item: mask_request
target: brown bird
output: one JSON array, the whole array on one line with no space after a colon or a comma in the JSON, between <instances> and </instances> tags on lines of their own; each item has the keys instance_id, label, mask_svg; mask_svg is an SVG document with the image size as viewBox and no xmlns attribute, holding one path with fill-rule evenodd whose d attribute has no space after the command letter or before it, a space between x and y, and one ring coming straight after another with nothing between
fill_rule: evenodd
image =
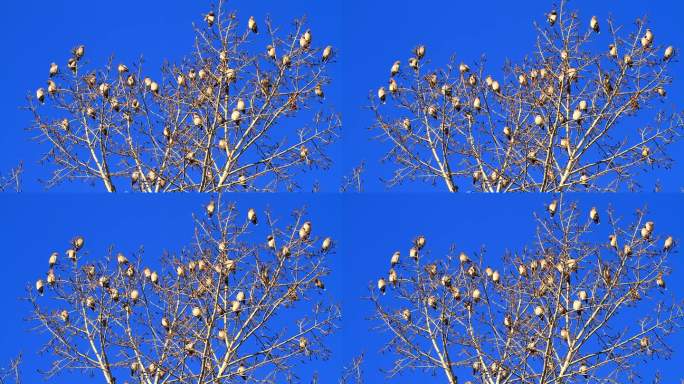
<instances>
[{"instance_id":1,"label":"brown bird","mask_svg":"<svg viewBox=\"0 0 684 384\"><path fill-rule=\"evenodd\" d=\"M332 244L333 243L331 238L330 237L326 237L323 241L322 243L321 250L322 252L326 252L331 248Z\"/></svg>"},{"instance_id":2,"label":"brown bird","mask_svg":"<svg viewBox=\"0 0 684 384\"><path fill-rule=\"evenodd\" d=\"M595 223L598 224L600 220L598 211L597 211L596 207L592 207L589 214L590 219Z\"/></svg>"},{"instance_id":3,"label":"brown bird","mask_svg":"<svg viewBox=\"0 0 684 384\"><path fill-rule=\"evenodd\" d=\"M212 11L209 12L209 13L205 15L204 19L206 23L207 23L209 27L212 27L215 21L215 13Z\"/></svg>"},{"instance_id":4,"label":"brown bird","mask_svg":"<svg viewBox=\"0 0 684 384\"><path fill-rule=\"evenodd\" d=\"M252 208L251 207L248 211L247 216L248 221L256 225L257 223L257 216L256 211Z\"/></svg>"},{"instance_id":5,"label":"brown bird","mask_svg":"<svg viewBox=\"0 0 684 384\"><path fill-rule=\"evenodd\" d=\"M380 278L377 283L377 286L381 293L384 294L385 294L386 290L386 283L384 279L385 278Z\"/></svg>"},{"instance_id":6,"label":"brown bird","mask_svg":"<svg viewBox=\"0 0 684 384\"><path fill-rule=\"evenodd\" d=\"M54 63L51 63L49 70L49 76L51 77L56 76L59 72L59 68L57 64L53 62Z\"/></svg>"},{"instance_id":7,"label":"brown bird","mask_svg":"<svg viewBox=\"0 0 684 384\"><path fill-rule=\"evenodd\" d=\"M669 46L665 49L664 53L663 58L664 61L669 61L674 55L675 51L673 46Z\"/></svg>"},{"instance_id":8,"label":"brown bird","mask_svg":"<svg viewBox=\"0 0 684 384\"><path fill-rule=\"evenodd\" d=\"M392 66L391 68L390 75L393 76L394 76L399 73L400 67L400 61L395 61Z\"/></svg>"},{"instance_id":9,"label":"brown bird","mask_svg":"<svg viewBox=\"0 0 684 384\"><path fill-rule=\"evenodd\" d=\"M557 208L557 200L553 200L547 207L547 210L552 218L556 212Z\"/></svg>"},{"instance_id":10,"label":"brown bird","mask_svg":"<svg viewBox=\"0 0 684 384\"><path fill-rule=\"evenodd\" d=\"M598 33L600 32L600 28L598 20L596 16L592 16L592 17L590 21L590 27L594 32Z\"/></svg>"},{"instance_id":11,"label":"brown bird","mask_svg":"<svg viewBox=\"0 0 684 384\"><path fill-rule=\"evenodd\" d=\"M332 46L326 46L323 51L322 56L322 61L325 62L329 60L332 55L333 51L333 50Z\"/></svg>"},{"instance_id":12,"label":"brown bird","mask_svg":"<svg viewBox=\"0 0 684 384\"><path fill-rule=\"evenodd\" d=\"M556 10L552 10L548 15L547 13L547 22L548 22L550 26L554 26L557 20L557 12Z\"/></svg>"},{"instance_id":13,"label":"brown bird","mask_svg":"<svg viewBox=\"0 0 684 384\"><path fill-rule=\"evenodd\" d=\"M393 267L399 264L400 257L400 253L401 252L397 251L395 252L394 252L391 258L391 266Z\"/></svg>"},{"instance_id":14,"label":"brown bird","mask_svg":"<svg viewBox=\"0 0 684 384\"><path fill-rule=\"evenodd\" d=\"M258 33L258 27L256 22L253 16L250 16L248 20L248 28L251 32L256 33Z\"/></svg>"}]
</instances>

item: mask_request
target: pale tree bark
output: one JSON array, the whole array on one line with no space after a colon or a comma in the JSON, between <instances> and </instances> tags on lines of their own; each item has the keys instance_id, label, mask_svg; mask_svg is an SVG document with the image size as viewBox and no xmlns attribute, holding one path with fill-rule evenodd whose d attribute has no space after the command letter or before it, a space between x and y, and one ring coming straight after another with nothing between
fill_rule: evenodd
<instances>
[{"instance_id":1,"label":"pale tree bark","mask_svg":"<svg viewBox=\"0 0 684 384\"><path fill-rule=\"evenodd\" d=\"M500 268L489 266L483 251L470 255L453 248L446 257L433 257L416 240L409 255L394 256L389 273L371 289L370 299L374 304L377 330L388 337L384 350L394 358L394 364L387 372L392 377L408 370L435 372L443 377L443 382L504 383L571 383L588 381L594 383L639 382L643 366L655 358L668 358L671 354L669 336L682 327L684 318L681 300L668 295L667 280L671 271L668 260L675 250L673 239L649 221L647 212L639 209L630 225L611 211L598 213L597 223L572 202L555 202L552 216L537 216L538 227L535 243L520 252L505 254Z\"/></svg>"},{"instance_id":2,"label":"pale tree bark","mask_svg":"<svg viewBox=\"0 0 684 384\"><path fill-rule=\"evenodd\" d=\"M672 161L666 149L681 135L684 122L679 112L663 104L671 81L671 64L675 59L675 49L657 37L657 28L640 19L629 33L611 20L599 21L600 34L592 30L589 17L582 17L567 8L567 1L562 1L552 24L536 25L537 40L535 49L522 62L507 62L500 77L493 75L491 66L486 66L484 57L477 63L458 62L454 58L442 69L431 65L425 45L417 47L408 62L398 61L391 66L389 85L380 88L370 99L378 139L389 143L390 147L383 160L394 164L393 174L386 177L389 186L415 180L441 185L451 192L457 191L460 184L469 190L489 192L533 191L608 191L640 189L639 175L651 170L670 167Z\"/></svg>"},{"instance_id":3,"label":"pale tree bark","mask_svg":"<svg viewBox=\"0 0 684 384\"><path fill-rule=\"evenodd\" d=\"M329 167L332 163L326 148L336 139L341 122L325 97L325 89L331 83L327 68L335 61L332 46L322 45L303 19L294 21L291 31L280 30L268 19L264 22L239 20L236 13L226 9L225 0L221 0L195 27L195 44L186 58L166 64L161 70L161 78L155 78L142 66L142 59L136 65L119 63L112 58L104 68L88 68L86 47L76 47L66 64L55 64L46 88L41 88L29 100L28 108L34 118L32 129L49 150L43 158L53 165L52 177L45 182L49 187L71 180L83 180L112 192L118 189L146 192L184 191L268 191L301 189L300 173L313 169Z\"/></svg>"},{"instance_id":4,"label":"pale tree bark","mask_svg":"<svg viewBox=\"0 0 684 384\"><path fill-rule=\"evenodd\" d=\"M181 252L165 254L157 268L143 261L142 252L128 254L116 253L111 249L106 257L88 257L78 236L66 254L55 253L46 276L29 289L28 299L34 308L31 320L48 341L42 351L52 357L52 366L44 373L48 378L67 370L97 375L103 383L219 383L248 381L258 383L295 382L302 380L296 368L313 359L328 359L330 352L325 342L340 320L340 310L325 293L325 280L328 275L327 257L335 251L330 238L319 239L303 211L295 211L290 225L282 228L268 212L254 224L232 205L212 202L211 216L196 218L195 242ZM257 230L264 233L264 239L255 244L249 234Z\"/></svg>"}]
</instances>

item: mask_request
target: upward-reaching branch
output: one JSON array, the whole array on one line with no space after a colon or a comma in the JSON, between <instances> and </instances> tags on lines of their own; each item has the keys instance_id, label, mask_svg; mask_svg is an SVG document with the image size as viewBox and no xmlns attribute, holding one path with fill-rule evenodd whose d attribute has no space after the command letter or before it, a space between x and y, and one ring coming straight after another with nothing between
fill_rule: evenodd
<instances>
[{"instance_id":1,"label":"upward-reaching branch","mask_svg":"<svg viewBox=\"0 0 684 384\"><path fill-rule=\"evenodd\" d=\"M389 85L378 90L377 96L370 97L379 139L388 141L392 147L383 159L396 164L395 172L388 182L391 186L409 179L443 183L450 192L458 191L458 180L466 179L473 190L490 192L591 190L608 191L640 188L637 176L640 170L669 166L672 162L667 152L668 145L680 136L684 122L678 112L656 109L661 99L665 98L671 79L669 74L675 51L657 38L644 19L638 20L633 31L627 35L609 19L603 27L595 17L589 23L567 8L563 0L559 9L548 14L546 27L537 25L537 43L532 55L518 64L507 63L500 78L496 79L486 67L484 59L472 67L453 58L444 68L434 70L426 59L424 46L417 47L407 64L397 61L391 67Z\"/></svg>"},{"instance_id":2,"label":"upward-reaching branch","mask_svg":"<svg viewBox=\"0 0 684 384\"><path fill-rule=\"evenodd\" d=\"M45 373L49 378L65 369L95 373L106 383L111 384L122 377L136 383L217 383L249 378L250 382L269 383L281 381L296 382L301 379L293 368L313 358L328 358L329 351L325 344L326 337L334 331L340 318L340 309L321 294L326 276L330 273L326 259L333 250L332 239L318 240L303 211L294 212L292 224L281 228L270 214L258 219L254 210L249 210L245 221L239 220L236 207L218 201L207 205L207 216L196 219L195 242L178 254L166 254L157 268L143 261L141 253L127 255L111 252L104 258L89 260L84 253L82 236L75 238L66 254L54 253L50 256L47 275L37 281L27 297L34 309L32 320L38 329L49 336L44 351L54 356L52 367ZM249 238L252 232L260 233L264 240L256 245Z\"/></svg>"},{"instance_id":3,"label":"upward-reaching branch","mask_svg":"<svg viewBox=\"0 0 684 384\"><path fill-rule=\"evenodd\" d=\"M336 137L341 119L327 107L324 91L330 80L326 70L334 58L332 47L317 47L315 36L302 19L294 22L292 31L284 34L267 20L261 26L251 17L245 25L238 22L236 13L227 11L220 0L218 6L206 15L203 24L195 26L195 45L189 56L178 62L164 66L158 79L146 74L141 62L136 65L115 64L112 58L103 69L89 69L84 60L85 46L75 48L65 68L52 63L47 88L41 88L29 100L28 108L34 116L33 128L51 149L44 157L56 166L48 187L67 180L80 179L100 185L110 192L120 189L149 192L189 191L291 190L300 186L295 174L313 167L327 167L332 163L325 149Z\"/></svg>"},{"instance_id":4,"label":"upward-reaching branch","mask_svg":"<svg viewBox=\"0 0 684 384\"><path fill-rule=\"evenodd\" d=\"M684 318L681 303L663 296L667 292L668 256L675 250L672 236L658 236L653 221L648 221L646 212L638 210L633 224L625 225L609 210L606 217L593 208L586 217L574 204L554 202L548 206L551 217L538 217L537 239L531 247L517 254L505 254L501 268L490 267L483 253L471 255L453 249L446 257L433 258L424 249L425 237L418 237L406 258L398 251L391 256L389 273L372 288L370 299L375 305L375 318L382 325L378 327L389 339L384 349L396 358L388 375L393 376L405 370L426 370L442 374L446 383L468 380L480 383L565 383L582 382L587 378L594 383L639 382L644 359L670 357L668 336L682 327Z\"/></svg>"}]
</instances>

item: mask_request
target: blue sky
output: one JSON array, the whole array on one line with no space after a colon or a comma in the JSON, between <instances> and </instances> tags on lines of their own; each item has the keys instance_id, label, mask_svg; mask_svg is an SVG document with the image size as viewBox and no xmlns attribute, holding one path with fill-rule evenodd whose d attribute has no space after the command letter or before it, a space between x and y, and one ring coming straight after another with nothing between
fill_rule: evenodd
<instances>
[{"instance_id":1,"label":"blue sky","mask_svg":"<svg viewBox=\"0 0 684 384\"><path fill-rule=\"evenodd\" d=\"M366 191L385 191L387 187L379 180L393 169L379 161L386 150L385 144L371 139L374 134L368 130L373 118L367 109L369 93L386 82L389 69L394 59L406 60L411 49L419 43L427 45L427 57L436 65L444 65L452 54L466 62L473 62L485 53L495 75L507 57L517 61L530 51L535 39L533 21L544 22L544 14L552 7L553 2L539 1L524 4L507 1L486 1L454 2L444 0L418 3L404 0L264 1L231 0L227 4L245 18L252 14L259 20L270 14L278 25L285 26L296 17L307 15L316 40L334 45L338 53L338 63L330 67L334 82L326 92L328 100L343 116L343 139L330 151L335 163L331 171L308 174L301 183L308 189L313 180L319 180L323 191L337 191L342 178L363 160L366 164L365 187ZM42 1L10 2L4 6L0 27L5 52L11 53L3 60L0 75L3 91L0 96L4 119L0 137L3 143L10 143L0 154L0 170L4 173L21 159L25 161L25 190L41 190L37 178L46 178L46 172L38 163L41 149L24 129L31 122L28 113L19 109L26 95L44 84L49 62L66 60L69 50L80 42L88 46L87 56L94 64L102 63L112 54L127 63L144 54L148 68L158 68L164 60L177 60L187 53L193 38L191 23L200 20L209 2L169 2L147 1L119 0L116 7L84 0L46 2ZM603 19L611 15L621 24L628 26L638 17L646 15L653 25L657 41L684 48L684 28L680 21L684 15L684 5L674 1L612 0L604 1L572 0L569 7L580 10L585 19L595 14ZM645 191L651 190L654 179L660 179L665 191L678 191L684 186L681 181L684 169L684 142L680 142L670 150L677 163L672 171L661 171L642 177ZM677 103L683 108L684 82L677 74L682 72L682 63L673 63L674 85L669 89L665 107ZM435 191L435 186L419 183L409 183L394 189L398 191ZM85 185L68 184L57 190L92 190Z\"/></svg>"},{"instance_id":2,"label":"blue sky","mask_svg":"<svg viewBox=\"0 0 684 384\"><path fill-rule=\"evenodd\" d=\"M433 257L446 254L452 244L470 253L485 245L493 268L499 264L498 257L506 250L518 250L532 241L535 228L532 212L543 213L550 197L535 194L500 197L487 195L397 194L352 195L320 194L233 195L241 212L253 207L260 211L268 207L282 221L288 220L291 210L306 206L317 234L333 236L337 243L336 254L330 258L333 275L326 281L327 293L342 305L343 317L339 332L328 341L334 355L330 361L309 363L303 370L305 378L314 370L320 373L322 382L335 382L343 365L363 351L366 357L364 367L366 383L383 382L384 374L379 370L390 366L391 356L378 354L385 337L369 331L377 324L367 320L372 314L372 306L361 298L368 296L368 287L387 271L390 255L397 249L406 252L416 234L424 234L428 242L427 248ZM30 332L30 326L23 319L30 313L27 304L18 299L24 296L24 288L43 272L49 255L53 250L63 250L75 234L82 234L86 240L86 249L93 256L104 253L110 245L126 252L132 252L144 245L146 260L156 261L164 250L175 251L192 241L192 213L201 213L208 197L200 195L165 195L152 198L140 195L126 195L113 199L103 194L72 195L66 194L39 195L35 194L14 195L4 194L0 196L0 209L3 213L2 230L3 266L0 270L0 307L6 309L0 319L0 344L7 346L0 351L0 362L5 363L18 352L24 352L26 382L40 382L36 369L45 368L48 360L34 353L44 339L42 335ZM675 194L613 195L575 195L584 212L595 205L603 212L611 204L625 220L631 219L635 209L647 206L659 234L669 233L679 240L684 239L684 201ZM675 355L671 361L659 361L649 366L646 375L654 368L663 369L663 383L675 382L682 377L672 368L675 361L684 358L684 332L672 339ZM673 274L670 278L670 290L680 298L684 297L684 285L674 283L684 277L684 260L680 249L671 259ZM56 378L55 383L80 382L97 382L78 376L67 375ZM394 383L411 383L425 375L419 372L400 376ZM596 241L604 242L606 234L597 229ZM256 228L256 242L264 239Z\"/></svg>"},{"instance_id":3,"label":"blue sky","mask_svg":"<svg viewBox=\"0 0 684 384\"><path fill-rule=\"evenodd\" d=\"M345 134L342 145L345 149L344 168L350 168L362 158L367 160L366 186L368 191L382 191L387 188L378 179L391 174L392 163L382 164L378 161L387 149L386 144L368 140L372 136L367 129L373 113L367 109L369 92L375 94L378 87L386 85L390 68L395 60L406 61L417 44L426 44L426 57L434 66L444 66L454 53L459 61L474 63L485 53L488 67L496 78L506 59L518 61L531 52L535 42L533 22L544 23L546 14L558 1L432 1L344 0L344 20L351 20L344 24L342 49L344 70L343 78L345 100L361 100L355 104L345 102L344 109ZM588 21L592 14L604 20L611 15L617 22L631 28L636 18L646 15L653 26L654 35L662 43L666 41L676 46L684 46L684 3L672 1L615 0L601 1L571 0L568 7L580 10L580 16ZM684 142L672 147L673 158L681 163L671 171L662 171L657 175L665 191L679 191L683 185L684 163ZM674 82L665 107L678 102L681 111L684 94L684 80L679 75L683 68L681 62L673 65ZM395 190L407 192L445 190L443 184L432 185L425 183L412 182L399 186ZM652 191L654 176L645 176L643 190Z\"/></svg>"},{"instance_id":4,"label":"blue sky","mask_svg":"<svg viewBox=\"0 0 684 384\"><path fill-rule=\"evenodd\" d=\"M192 50L194 39L193 22L200 22L210 8L211 1L171 2L120 0L115 8L110 2L94 2L86 0L66 1L40 1L6 3L3 7L0 30L5 37L2 47L13 54L1 64L0 78L5 90L0 97L3 112L6 116L0 135L1 143L12 143L0 156L0 171L4 174L22 158L25 166L24 189L28 191L39 191L44 187L35 180L47 178L46 170L39 163L42 146L31 140L32 134L24 130L30 125L31 114L19 108L25 105L26 96L45 84L48 69L51 62L65 63L71 49L79 44L86 44L87 50L86 57L93 66L103 66L111 55L126 63L132 63L142 56L152 77L164 62L180 60ZM273 19L274 25L289 31L295 18L306 16L317 46L334 45L341 40L341 3L310 1L296 2L229 0L229 9L238 9L238 15L245 24L250 14L263 24L267 15ZM319 179L322 191L334 192L338 190L341 178L339 161L331 171L310 173L300 180L304 191L310 190L314 181ZM336 79L325 91L326 97L338 111L341 107L340 85L341 64L329 65L331 78ZM92 191L89 185L78 183L65 183L57 191ZM340 146L332 146L330 155L336 159L340 158Z\"/></svg>"}]
</instances>

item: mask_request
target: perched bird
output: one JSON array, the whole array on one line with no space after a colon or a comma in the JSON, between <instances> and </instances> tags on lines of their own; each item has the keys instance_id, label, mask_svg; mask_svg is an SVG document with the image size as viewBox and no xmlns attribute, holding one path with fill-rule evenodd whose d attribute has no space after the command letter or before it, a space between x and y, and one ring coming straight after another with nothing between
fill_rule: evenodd
<instances>
[{"instance_id":1,"label":"perched bird","mask_svg":"<svg viewBox=\"0 0 684 384\"><path fill-rule=\"evenodd\" d=\"M473 108L478 111L481 109L481 101L479 97L475 97L474 101L473 102Z\"/></svg>"},{"instance_id":2,"label":"perched bird","mask_svg":"<svg viewBox=\"0 0 684 384\"><path fill-rule=\"evenodd\" d=\"M394 78L391 78L389 81L389 91L393 94L395 94L398 90L398 84Z\"/></svg>"},{"instance_id":3,"label":"perched bird","mask_svg":"<svg viewBox=\"0 0 684 384\"><path fill-rule=\"evenodd\" d=\"M210 217L214 214L216 206L215 207L215 203L212 199L207 205L205 209L208 216Z\"/></svg>"},{"instance_id":4,"label":"perched bird","mask_svg":"<svg viewBox=\"0 0 684 384\"><path fill-rule=\"evenodd\" d=\"M664 242L663 249L664 251L668 251L673 247L674 243L673 237L672 236L668 236L665 240Z\"/></svg>"},{"instance_id":5,"label":"perched bird","mask_svg":"<svg viewBox=\"0 0 684 384\"><path fill-rule=\"evenodd\" d=\"M72 240L72 244L75 250L77 251L81 249L83 247L84 243L84 238L81 236L77 236Z\"/></svg>"},{"instance_id":6,"label":"perched bird","mask_svg":"<svg viewBox=\"0 0 684 384\"><path fill-rule=\"evenodd\" d=\"M421 45L415 48L415 54L418 60L422 59L424 57L426 49L424 45Z\"/></svg>"},{"instance_id":7,"label":"perched bird","mask_svg":"<svg viewBox=\"0 0 684 384\"><path fill-rule=\"evenodd\" d=\"M396 270L393 269L395 268L391 268L389 272L388 280L389 282L392 286L396 286L398 282L398 276Z\"/></svg>"},{"instance_id":8,"label":"perched bird","mask_svg":"<svg viewBox=\"0 0 684 384\"><path fill-rule=\"evenodd\" d=\"M557 206L557 200L553 200L547 207L547 210L551 216L554 216L555 212L556 214Z\"/></svg>"},{"instance_id":9,"label":"perched bird","mask_svg":"<svg viewBox=\"0 0 684 384\"><path fill-rule=\"evenodd\" d=\"M582 111L579 109L574 109L572 117L573 121L577 122L581 122L582 116Z\"/></svg>"},{"instance_id":10,"label":"perched bird","mask_svg":"<svg viewBox=\"0 0 684 384\"><path fill-rule=\"evenodd\" d=\"M246 380L247 376L246 372L247 370L244 364L242 362L238 367L236 372L238 376L242 378L244 380Z\"/></svg>"},{"instance_id":11,"label":"perched bird","mask_svg":"<svg viewBox=\"0 0 684 384\"><path fill-rule=\"evenodd\" d=\"M466 253L465 252L461 252L459 255L459 261L464 264L470 262L470 260Z\"/></svg>"},{"instance_id":12,"label":"perched bird","mask_svg":"<svg viewBox=\"0 0 684 384\"><path fill-rule=\"evenodd\" d=\"M305 240L309 237L311 230L311 223L310 221L306 221L299 230L299 235L300 239Z\"/></svg>"},{"instance_id":13,"label":"perched bird","mask_svg":"<svg viewBox=\"0 0 684 384\"><path fill-rule=\"evenodd\" d=\"M617 58L618 57L618 53L617 48L615 44L610 44L609 47L609 56L613 58Z\"/></svg>"},{"instance_id":14,"label":"perched bird","mask_svg":"<svg viewBox=\"0 0 684 384\"><path fill-rule=\"evenodd\" d=\"M241 302L237 300L233 300L231 303L231 312L237 314L241 311Z\"/></svg>"},{"instance_id":15,"label":"perched bird","mask_svg":"<svg viewBox=\"0 0 684 384\"><path fill-rule=\"evenodd\" d=\"M268 45L267 48L267 56L272 59L275 59L276 57L276 50L274 46L270 45Z\"/></svg>"},{"instance_id":16,"label":"perched bird","mask_svg":"<svg viewBox=\"0 0 684 384\"><path fill-rule=\"evenodd\" d=\"M131 301L135 304L138 301L139 297L139 291L135 289L131 291L129 296L130 296Z\"/></svg>"},{"instance_id":17,"label":"perched bird","mask_svg":"<svg viewBox=\"0 0 684 384\"><path fill-rule=\"evenodd\" d=\"M631 67L633 64L633 60L631 55L625 55L623 59L623 61L624 65L629 66Z\"/></svg>"},{"instance_id":18,"label":"perched bird","mask_svg":"<svg viewBox=\"0 0 684 384\"><path fill-rule=\"evenodd\" d=\"M579 290L578 296L579 300L583 301L587 301L588 297L587 292L583 290L581 290L580 292Z\"/></svg>"},{"instance_id":19,"label":"perched bird","mask_svg":"<svg viewBox=\"0 0 684 384\"><path fill-rule=\"evenodd\" d=\"M91 296L90 296L86 298L85 304L89 309L94 310L96 306L96 302L94 298Z\"/></svg>"},{"instance_id":20,"label":"perched bird","mask_svg":"<svg viewBox=\"0 0 684 384\"><path fill-rule=\"evenodd\" d=\"M231 121L237 125L239 125L241 120L241 112L237 109L236 109L232 111L231 116Z\"/></svg>"},{"instance_id":21,"label":"perched bird","mask_svg":"<svg viewBox=\"0 0 684 384\"><path fill-rule=\"evenodd\" d=\"M325 62L329 60L333 53L332 46L326 46L323 51L322 56L322 61Z\"/></svg>"},{"instance_id":22,"label":"perched bird","mask_svg":"<svg viewBox=\"0 0 684 384\"><path fill-rule=\"evenodd\" d=\"M299 42L300 48L304 49L308 49L310 45L312 38L312 36L310 30L307 30L300 38Z\"/></svg>"},{"instance_id":23,"label":"perched bird","mask_svg":"<svg viewBox=\"0 0 684 384\"><path fill-rule=\"evenodd\" d=\"M386 288L386 283L384 279L382 278L380 278L377 283L377 286L381 293L384 294L385 294Z\"/></svg>"},{"instance_id":24,"label":"perched bird","mask_svg":"<svg viewBox=\"0 0 684 384\"><path fill-rule=\"evenodd\" d=\"M600 32L600 28L598 20L596 16L592 16L592 17L590 21L590 27L594 32L598 33Z\"/></svg>"},{"instance_id":25,"label":"perched bird","mask_svg":"<svg viewBox=\"0 0 684 384\"><path fill-rule=\"evenodd\" d=\"M39 88L36 92L36 99L41 103L43 103L44 102L46 93L44 89L43 88Z\"/></svg>"},{"instance_id":26,"label":"perched bird","mask_svg":"<svg viewBox=\"0 0 684 384\"><path fill-rule=\"evenodd\" d=\"M573 303L573 310L579 314L581 314L582 308L582 302L579 300L574 300Z\"/></svg>"},{"instance_id":27,"label":"perched bird","mask_svg":"<svg viewBox=\"0 0 684 384\"><path fill-rule=\"evenodd\" d=\"M196 306L192 308L192 316L196 318L198 318L202 316L202 309Z\"/></svg>"},{"instance_id":28,"label":"perched bird","mask_svg":"<svg viewBox=\"0 0 684 384\"><path fill-rule=\"evenodd\" d=\"M204 19L206 23L207 23L209 27L212 27L215 21L215 13L212 11L209 12L209 13L205 15Z\"/></svg>"},{"instance_id":29,"label":"perched bird","mask_svg":"<svg viewBox=\"0 0 684 384\"><path fill-rule=\"evenodd\" d=\"M322 98L324 97L324 93L322 87L322 86L320 83L316 85L314 89L314 93L319 97ZM395 86L396 88L396 84L395 82ZM396 92L396 89L395 90Z\"/></svg>"},{"instance_id":30,"label":"perched bird","mask_svg":"<svg viewBox=\"0 0 684 384\"><path fill-rule=\"evenodd\" d=\"M542 317L544 315L544 311L543 307L542 307L538 305L534 309L534 314L539 317Z\"/></svg>"},{"instance_id":31,"label":"perched bird","mask_svg":"<svg viewBox=\"0 0 684 384\"><path fill-rule=\"evenodd\" d=\"M597 211L596 207L592 207L589 214L590 219L595 223L598 224L600 220L598 211Z\"/></svg>"},{"instance_id":32,"label":"perched bird","mask_svg":"<svg viewBox=\"0 0 684 384\"><path fill-rule=\"evenodd\" d=\"M325 286L322 280L318 278L317 277L314 281L316 287L322 290L326 289L325 288Z\"/></svg>"},{"instance_id":33,"label":"perched bird","mask_svg":"<svg viewBox=\"0 0 684 384\"><path fill-rule=\"evenodd\" d=\"M400 61L396 60L393 64L390 71L390 76L392 76L392 77L399 73L400 67Z\"/></svg>"},{"instance_id":34,"label":"perched bird","mask_svg":"<svg viewBox=\"0 0 684 384\"><path fill-rule=\"evenodd\" d=\"M244 292L242 291L238 291L236 295L236 300L240 302L244 303L246 299L246 296Z\"/></svg>"},{"instance_id":35,"label":"perched bird","mask_svg":"<svg viewBox=\"0 0 684 384\"><path fill-rule=\"evenodd\" d=\"M44 291L44 283L42 279L36 280L35 287L38 292L38 293L42 295Z\"/></svg>"},{"instance_id":36,"label":"perched bird","mask_svg":"<svg viewBox=\"0 0 684 384\"><path fill-rule=\"evenodd\" d=\"M56 76L59 72L59 68L57 64L53 62L54 63L51 63L49 70L49 76L51 77Z\"/></svg>"},{"instance_id":37,"label":"perched bird","mask_svg":"<svg viewBox=\"0 0 684 384\"><path fill-rule=\"evenodd\" d=\"M556 10L552 10L551 12L547 14L547 22L548 22L550 26L554 26L557 20L557 12Z\"/></svg>"},{"instance_id":38,"label":"perched bird","mask_svg":"<svg viewBox=\"0 0 684 384\"><path fill-rule=\"evenodd\" d=\"M400 253L401 252L397 251L393 253L390 263L392 267L397 266L395 265L399 264L400 257Z\"/></svg>"},{"instance_id":39,"label":"perched bird","mask_svg":"<svg viewBox=\"0 0 684 384\"><path fill-rule=\"evenodd\" d=\"M332 244L332 240L330 237L326 237L323 241L322 243L321 250L322 252L326 252L331 248Z\"/></svg>"},{"instance_id":40,"label":"perched bird","mask_svg":"<svg viewBox=\"0 0 684 384\"><path fill-rule=\"evenodd\" d=\"M437 308L437 298L434 296L429 296L427 299L427 305L432 308L435 309Z\"/></svg>"},{"instance_id":41,"label":"perched bird","mask_svg":"<svg viewBox=\"0 0 684 384\"><path fill-rule=\"evenodd\" d=\"M589 377L588 376L588 367L585 363L581 363L579 369L579 373L585 378Z\"/></svg>"},{"instance_id":42,"label":"perched bird","mask_svg":"<svg viewBox=\"0 0 684 384\"><path fill-rule=\"evenodd\" d=\"M470 67L466 64L464 63L460 63L459 68L460 73L462 74L466 73L470 71Z\"/></svg>"},{"instance_id":43,"label":"perched bird","mask_svg":"<svg viewBox=\"0 0 684 384\"><path fill-rule=\"evenodd\" d=\"M419 251L421 249L425 246L426 240L426 239L423 235L419 235L414 242L416 247Z\"/></svg>"},{"instance_id":44,"label":"perched bird","mask_svg":"<svg viewBox=\"0 0 684 384\"><path fill-rule=\"evenodd\" d=\"M57 264L58 256L59 254L56 252L54 252L50 255L49 260L49 267L51 268L55 265Z\"/></svg>"},{"instance_id":45,"label":"perched bird","mask_svg":"<svg viewBox=\"0 0 684 384\"><path fill-rule=\"evenodd\" d=\"M665 49L664 53L663 58L664 61L669 61L674 55L675 51L673 46L669 46Z\"/></svg>"},{"instance_id":46,"label":"perched bird","mask_svg":"<svg viewBox=\"0 0 684 384\"><path fill-rule=\"evenodd\" d=\"M617 241L617 236L613 234L612 234L610 235L609 236L609 243L611 247L617 250L618 246Z\"/></svg>"},{"instance_id":47,"label":"perched bird","mask_svg":"<svg viewBox=\"0 0 684 384\"><path fill-rule=\"evenodd\" d=\"M479 301L481 297L481 293L479 289L474 289L471 294L472 297L474 302L478 302Z\"/></svg>"},{"instance_id":48,"label":"perched bird","mask_svg":"<svg viewBox=\"0 0 684 384\"><path fill-rule=\"evenodd\" d=\"M666 285L661 271L657 276L656 281L657 286L661 288L665 288Z\"/></svg>"},{"instance_id":49,"label":"perched bird","mask_svg":"<svg viewBox=\"0 0 684 384\"><path fill-rule=\"evenodd\" d=\"M74 47L73 54L75 59L77 60L81 59L84 55L85 51L85 47L84 45L80 45L75 48Z\"/></svg>"},{"instance_id":50,"label":"perched bird","mask_svg":"<svg viewBox=\"0 0 684 384\"><path fill-rule=\"evenodd\" d=\"M441 283L444 287L449 288L452 286L452 281L451 276L447 275L443 275L441 279Z\"/></svg>"},{"instance_id":51,"label":"perched bird","mask_svg":"<svg viewBox=\"0 0 684 384\"><path fill-rule=\"evenodd\" d=\"M536 125L542 127L545 123L544 117L540 115L536 115L534 119L535 126Z\"/></svg>"},{"instance_id":52,"label":"perched bird","mask_svg":"<svg viewBox=\"0 0 684 384\"><path fill-rule=\"evenodd\" d=\"M415 261L419 260L418 259L418 250L416 247L412 247L409 251L409 257Z\"/></svg>"},{"instance_id":53,"label":"perched bird","mask_svg":"<svg viewBox=\"0 0 684 384\"><path fill-rule=\"evenodd\" d=\"M411 311L408 309L404 309L402 312L402 316L404 320L404 321L409 322L411 321Z\"/></svg>"},{"instance_id":54,"label":"perched bird","mask_svg":"<svg viewBox=\"0 0 684 384\"><path fill-rule=\"evenodd\" d=\"M256 33L258 33L258 27L256 22L253 16L250 16L248 20L248 28L251 32Z\"/></svg>"},{"instance_id":55,"label":"perched bird","mask_svg":"<svg viewBox=\"0 0 684 384\"><path fill-rule=\"evenodd\" d=\"M380 100L380 101L384 103L386 99L386 91L384 87L380 87L377 92L377 95Z\"/></svg>"},{"instance_id":56,"label":"perched bird","mask_svg":"<svg viewBox=\"0 0 684 384\"><path fill-rule=\"evenodd\" d=\"M256 211L252 208L251 207L248 211L247 216L248 221L256 225L257 223L257 216Z\"/></svg>"}]
</instances>

